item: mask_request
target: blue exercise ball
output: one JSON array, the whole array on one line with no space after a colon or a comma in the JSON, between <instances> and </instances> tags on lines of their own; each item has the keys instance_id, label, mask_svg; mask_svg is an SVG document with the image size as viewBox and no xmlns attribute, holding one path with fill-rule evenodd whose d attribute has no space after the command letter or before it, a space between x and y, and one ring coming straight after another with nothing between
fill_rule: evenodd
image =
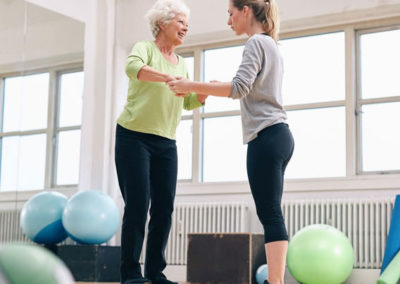
<instances>
[{"instance_id":1,"label":"blue exercise ball","mask_svg":"<svg viewBox=\"0 0 400 284\"><path fill-rule=\"evenodd\" d=\"M267 281L268 275L268 266L267 264L263 264L257 269L256 274L256 280L257 284L263 284L266 279Z\"/></svg>"},{"instance_id":2,"label":"blue exercise ball","mask_svg":"<svg viewBox=\"0 0 400 284\"><path fill-rule=\"evenodd\" d=\"M26 236L34 242L41 244L55 244L67 239L67 234L62 224L62 214L67 202L67 197L61 193L53 192L42 192L35 195L25 203L22 209L20 219L20 223L22 230Z\"/></svg>"},{"instance_id":3,"label":"blue exercise ball","mask_svg":"<svg viewBox=\"0 0 400 284\"><path fill-rule=\"evenodd\" d=\"M100 191L92 190L82 191L75 194L69 199L63 212L62 221L65 229L70 237L77 242L83 244L100 244L106 242L114 235L118 228L120 217L118 208L114 201L106 194Z\"/></svg>"},{"instance_id":4,"label":"blue exercise ball","mask_svg":"<svg viewBox=\"0 0 400 284\"><path fill-rule=\"evenodd\" d=\"M7 244L0 247L0 283L3 284L7 283L12 284L74 284L75 282L71 273L67 267L58 257L48 250L37 245L15 244Z\"/></svg>"}]
</instances>

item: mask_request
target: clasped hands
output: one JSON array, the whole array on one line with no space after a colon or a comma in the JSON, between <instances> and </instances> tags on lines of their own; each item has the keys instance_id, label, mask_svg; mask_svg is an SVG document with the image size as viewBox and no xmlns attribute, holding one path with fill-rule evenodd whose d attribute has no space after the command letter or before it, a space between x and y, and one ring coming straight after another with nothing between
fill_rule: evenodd
<instances>
[{"instance_id":1,"label":"clasped hands","mask_svg":"<svg viewBox=\"0 0 400 284\"><path fill-rule=\"evenodd\" d=\"M171 76L170 80L167 80L166 83L169 87L171 91L175 93L175 96L182 97L184 98L192 92L193 92L192 85L193 82L187 79L180 77L173 77ZM197 93L197 97L199 101L203 104L207 98L208 96L209 95L201 94Z\"/></svg>"},{"instance_id":2,"label":"clasped hands","mask_svg":"<svg viewBox=\"0 0 400 284\"><path fill-rule=\"evenodd\" d=\"M176 96L183 97L187 96L191 91L189 87L191 87L189 85L191 81L182 77L176 77L170 76L170 77L166 82L172 92L174 92Z\"/></svg>"}]
</instances>

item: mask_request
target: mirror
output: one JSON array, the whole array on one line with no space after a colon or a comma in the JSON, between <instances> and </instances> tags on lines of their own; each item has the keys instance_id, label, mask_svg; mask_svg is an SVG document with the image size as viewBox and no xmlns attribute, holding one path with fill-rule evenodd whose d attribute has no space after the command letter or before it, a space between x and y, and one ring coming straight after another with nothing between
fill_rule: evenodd
<instances>
[{"instance_id":1,"label":"mirror","mask_svg":"<svg viewBox=\"0 0 400 284\"><path fill-rule=\"evenodd\" d=\"M83 64L85 24L60 14L22 0L0 0L0 164L0 192L50 189L59 187L76 186L79 178L80 133L83 87Z\"/></svg>"}]
</instances>

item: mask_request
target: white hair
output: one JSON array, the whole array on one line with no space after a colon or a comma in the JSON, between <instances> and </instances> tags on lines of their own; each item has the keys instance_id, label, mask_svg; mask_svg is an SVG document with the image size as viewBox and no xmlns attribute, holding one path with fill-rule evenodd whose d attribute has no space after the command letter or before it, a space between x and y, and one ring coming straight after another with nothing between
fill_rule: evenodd
<instances>
[{"instance_id":1,"label":"white hair","mask_svg":"<svg viewBox=\"0 0 400 284\"><path fill-rule=\"evenodd\" d=\"M163 24L167 24L174 18L179 14L184 14L189 19L190 11L186 4L181 0L157 0L151 9L146 13L145 18L150 24L151 31L154 37L158 37L157 36L160 30L159 23L160 22Z\"/></svg>"}]
</instances>

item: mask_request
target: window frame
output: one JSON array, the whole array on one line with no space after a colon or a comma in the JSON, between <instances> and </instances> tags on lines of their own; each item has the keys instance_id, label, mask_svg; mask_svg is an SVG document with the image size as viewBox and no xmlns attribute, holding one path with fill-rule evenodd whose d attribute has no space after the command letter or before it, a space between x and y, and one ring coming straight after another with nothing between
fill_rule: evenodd
<instances>
[{"instance_id":1,"label":"window frame","mask_svg":"<svg viewBox=\"0 0 400 284\"><path fill-rule=\"evenodd\" d=\"M361 44L360 40L362 35L389 31L394 30L400 30L400 24L397 25L385 26L361 29L356 32L356 52L357 56L356 61L357 74L356 83L357 87L356 98L356 107L355 111L356 121L356 134L357 152L356 171L357 175L369 175L373 174L378 175L383 175L400 174L400 170L371 171L367 171L363 170L362 143L362 107L366 105L377 104L400 102L400 96L395 96L376 98L371 98L363 99L362 96L361 67Z\"/></svg>"},{"instance_id":2,"label":"window frame","mask_svg":"<svg viewBox=\"0 0 400 284\"><path fill-rule=\"evenodd\" d=\"M335 15L331 17L315 17L314 19L294 20L283 24L280 35L281 39L309 36L343 31L345 48L345 100L306 104L292 105L285 105L286 111L341 106L345 107L346 134L346 173L345 177L325 178L291 179L285 181L285 191L321 191L340 190L397 189L400 185L400 171L382 172L370 172L364 173L360 172L360 156L361 152L359 116L357 114L360 108L360 94L359 67L359 35L374 30L385 30L396 29L400 27L400 17L387 17L383 16L370 19L363 13L351 13L342 15ZM196 109L193 115L193 169L192 181L178 182L181 189L185 194L196 194L201 193L205 194L209 191L215 193L217 188L217 192L224 193L243 193L248 191L248 182L202 182L202 175L202 124L204 118L239 115L241 111L233 111L210 113L204 113ZM198 43L194 40L190 41L189 45L178 50L183 53L193 52L194 56L195 80L203 80L204 49L221 48L246 43L246 38L232 39L232 36L213 35L207 40L198 36ZM387 99L372 99L371 102L382 101L394 101L400 98L396 97ZM361 102L366 104L366 99ZM388 12L381 10L383 14Z\"/></svg>"},{"instance_id":3,"label":"window frame","mask_svg":"<svg viewBox=\"0 0 400 284\"><path fill-rule=\"evenodd\" d=\"M47 121L47 128L33 130L5 132L0 131L0 137L22 136L36 134L46 134L46 150L45 165L44 188L28 190L6 191L0 191L2 195L17 193L19 194L27 192L39 192L39 191L55 189L59 190L68 189L68 190L77 188L79 184L63 185L56 185L57 162L56 160L58 148L57 140L58 135L61 131L81 129L81 125L69 127L57 127L60 111L60 77L64 74L83 71L83 63L73 63L53 66L45 68L38 68L27 70L23 72L13 72L0 74L0 89L1 93L0 98L0 110L3 112L4 88L4 80L11 77L17 77L45 73L49 73L49 87L48 98ZM1 112L0 119L0 125L2 125L3 115Z\"/></svg>"}]
</instances>

